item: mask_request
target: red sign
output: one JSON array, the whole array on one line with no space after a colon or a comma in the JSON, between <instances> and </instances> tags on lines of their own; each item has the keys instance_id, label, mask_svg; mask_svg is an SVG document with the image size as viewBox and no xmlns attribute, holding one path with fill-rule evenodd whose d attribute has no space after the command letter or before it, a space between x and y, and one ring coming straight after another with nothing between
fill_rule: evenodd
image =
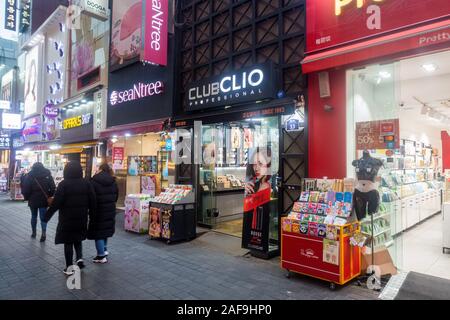
<instances>
[{"instance_id":1,"label":"red sign","mask_svg":"<svg viewBox=\"0 0 450 320\"><path fill-rule=\"evenodd\" d=\"M120 161L124 160L124 148L122 147L113 147L112 155L113 159L113 163L116 160L120 160Z\"/></svg>"},{"instance_id":2,"label":"red sign","mask_svg":"<svg viewBox=\"0 0 450 320\"><path fill-rule=\"evenodd\" d=\"M450 1L446 0L410 0L406 1L402 0L325 0L321 1L306 1L307 19L307 51L311 52L332 47L357 40L382 34L404 28L413 26L423 22L429 22L444 17L450 17Z\"/></svg>"},{"instance_id":3,"label":"red sign","mask_svg":"<svg viewBox=\"0 0 450 320\"><path fill-rule=\"evenodd\" d=\"M144 10L144 22L142 27L143 33L143 49L141 55L141 60L154 64L165 66L167 65L168 41L168 17L169 5L168 0L143 0Z\"/></svg>"},{"instance_id":4,"label":"red sign","mask_svg":"<svg viewBox=\"0 0 450 320\"><path fill-rule=\"evenodd\" d=\"M356 149L359 150L386 149L400 149L399 119L391 119L389 120L361 122L356 123Z\"/></svg>"}]
</instances>

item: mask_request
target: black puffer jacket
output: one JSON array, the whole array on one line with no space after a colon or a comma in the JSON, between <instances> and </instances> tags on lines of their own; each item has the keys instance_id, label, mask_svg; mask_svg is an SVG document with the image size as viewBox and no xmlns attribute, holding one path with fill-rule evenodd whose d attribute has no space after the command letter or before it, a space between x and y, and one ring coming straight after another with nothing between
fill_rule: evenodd
<instances>
[{"instance_id":1,"label":"black puffer jacket","mask_svg":"<svg viewBox=\"0 0 450 320\"><path fill-rule=\"evenodd\" d=\"M95 191L97 203L95 214L91 216L88 229L88 239L96 240L101 239L105 239L113 236L115 229L116 203L118 199L118 187L115 178L106 172L101 172L92 177L91 182Z\"/></svg>"},{"instance_id":2,"label":"black puffer jacket","mask_svg":"<svg viewBox=\"0 0 450 320\"><path fill-rule=\"evenodd\" d=\"M66 243L72 243L86 240L87 234L88 216L91 216L95 210L96 204L95 194L92 186L89 181L82 178L82 169L80 164L76 162L69 162L64 170L64 180L59 184L55 194L54 200L47 212L44 220L49 221L55 212L59 210L59 218L55 240L55 244Z\"/></svg>"},{"instance_id":3,"label":"black puffer jacket","mask_svg":"<svg viewBox=\"0 0 450 320\"><path fill-rule=\"evenodd\" d=\"M55 185L51 172L47 169L41 164L36 163L33 167L31 171L25 176L21 185L21 191L24 197L28 202L29 207L34 208L44 208L48 207L47 197L52 197L55 192ZM45 191L43 192L39 186L39 183L42 188ZM45 196L44 192L47 194Z\"/></svg>"}]
</instances>

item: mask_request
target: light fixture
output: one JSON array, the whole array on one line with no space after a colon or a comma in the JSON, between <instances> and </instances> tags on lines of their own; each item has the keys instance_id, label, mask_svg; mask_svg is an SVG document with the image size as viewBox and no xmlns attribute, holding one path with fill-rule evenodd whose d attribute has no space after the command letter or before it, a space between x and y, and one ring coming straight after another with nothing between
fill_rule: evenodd
<instances>
[{"instance_id":1,"label":"light fixture","mask_svg":"<svg viewBox=\"0 0 450 320\"><path fill-rule=\"evenodd\" d=\"M387 71L380 71L379 74L380 77L386 79L387 79L391 77L391 73Z\"/></svg>"},{"instance_id":2,"label":"light fixture","mask_svg":"<svg viewBox=\"0 0 450 320\"><path fill-rule=\"evenodd\" d=\"M50 150L57 150L61 148L61 146L57 145L52 145L48 148L50 148Z\"/></svg>"},{"instance_id":3,"label":"light fixture","mask_svg":"<svg viewBox=\"0 0 450 320\"><path fill-rule=\"evenodd\" d=\"M376 84L379 85L380 84L382 79L380 78L382 77L378 77L376 81Z\"/></svg>"},{"instance_id":4,"label":"light fixture","mask_svg":"<svg viewBox=\"0 0 450 320\"><path fill-rule=\"evenodd\" d=\"M433 72L437 70L437 66L436 65L431 63L426 63L428 64L423 64L422 67L425 71L429 72Z\"/></svg>"},{"instance_id":5,"label":"light fixture","mask_svg":"<svg viewBox=\"0 0 450 320\"><path fill-rule=\"evenodd\" d=\"M28 147L23 150L26 152L30 152L31 150L32 149Z\"/></svg>"},{"instance_id":6,"label":"light fixture","mask_svg":"<svg viewBox=\"0 0 450 320\"><path fill-rule=\"evenodd\" d=\"M131 134L129 133L125 133L125 137L131 137Z\"/></svg>"},{"instance_id":7,"label":"light fixture","mask_svg":"<svg viewBox=\"0 0 450 320\"><path fill-rule=\"evenodd\" d=\"M117 139L119 137L117 135L113 135L113 137L111 137Z\"/></svg>"},{"instance_id":8,"label":"light fixture","mask_svg":"<svg viewBox=\"0 0 450 320\"><path fill-rule=\"evenodd\" d=\"M79 106L81 104L79 102L75 102L74 104L75 106Z\"/></svg>"},{"instance_id":9,"label":"light fixture","mask_svg":"<svg viewBox=\"0 0 450 320\"><path fill-rule=\"evenodd\" d=\"M113 137L111 140L111 141L113 144L117 142L118 140L118 139Z\"/></svg>"},{"instance_id":10,"label":"light fixture","mask_svg":"<svg viewBox=\"0 0 450 320\"><path fill-rule=\"evenodd\" d=\"M88 101L86 99L82 99L81 101L82 103L86 103Z\"/></svg>"}]
</instances>

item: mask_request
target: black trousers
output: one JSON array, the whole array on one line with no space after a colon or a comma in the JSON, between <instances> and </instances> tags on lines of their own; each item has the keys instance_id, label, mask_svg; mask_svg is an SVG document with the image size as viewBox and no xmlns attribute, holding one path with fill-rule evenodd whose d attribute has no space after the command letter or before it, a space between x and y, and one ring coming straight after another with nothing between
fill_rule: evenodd
<instances>
[{"instance_id":1,"label":"black trousers","mask_svg":"<svg viewBox=\"0 0 450 320\"><path fill-rule=\"evenodd\" d=\"M64 253L67 267L73 265L73 254L75 248L76 257L76 260L82 259L82 242L76 242L74 243L65 243L64 246Z\"/></svg>"},{"instance_id":2,"label":"black trousers","mask_svg":"<svg viewBox=\"0 0 450 320\"><path fill-rule=\"evenodd\" d=\"M374 190L367 192L362 192L356 189L354 193L353 200L353 206L357 216L358 220L360 221L366 217L366 214L372 215L378 212L380 200L380 196L378 190Z\"/></svg>"}]
</instances>

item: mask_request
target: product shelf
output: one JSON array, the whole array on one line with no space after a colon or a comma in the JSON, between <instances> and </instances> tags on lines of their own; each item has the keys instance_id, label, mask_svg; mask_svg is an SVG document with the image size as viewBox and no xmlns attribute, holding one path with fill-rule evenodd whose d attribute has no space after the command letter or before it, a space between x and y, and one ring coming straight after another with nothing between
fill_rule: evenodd
<instances>
[{"instance_id":1,"label":"product shelf","mask_svg":"<svg viewBox=\"0 0 450 320\"><path fill-rule=\"evenodd\" d=\"M391 231L391 230L390 226L389 228L386 228L382 231L374 234L373 237L377 237L383 234ZM371 236L372 236L371 233L367 233L367 232L362 231L360 232L366 235Z\"/></svg>"}]
</instances>

